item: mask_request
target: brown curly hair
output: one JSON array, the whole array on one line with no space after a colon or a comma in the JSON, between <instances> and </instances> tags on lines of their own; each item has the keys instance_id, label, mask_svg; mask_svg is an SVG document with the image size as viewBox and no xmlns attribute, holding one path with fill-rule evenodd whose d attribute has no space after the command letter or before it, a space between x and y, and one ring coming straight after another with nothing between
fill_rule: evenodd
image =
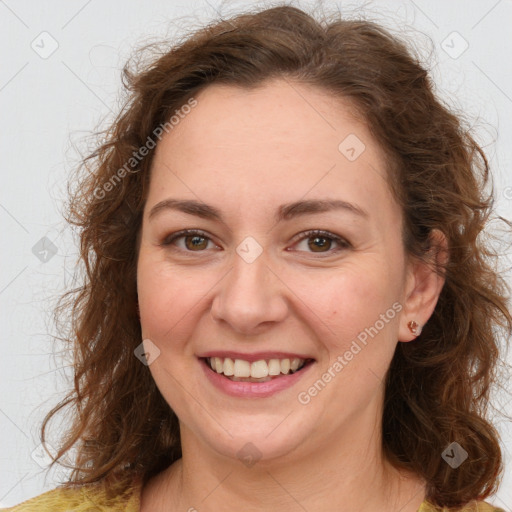
<instances>
[{"instance_id":1,"label":"brown curly hair","mask_svg":"<svg viewBox=\"0 0 512 512\"><path fill-rule=\"evenodd\" d=\"M40 432L44 445L46 424L61 409L71 405L73 420L52 465L74 448L77 453L68 485L116 481L128 485L129 479L141 474L145 482L181 457L178 419L159 392L149 370L133 354L141 342L141 327L137 312L136 272L140 229L154 150L138 161L136 170L126 172L126 164L159 126L163 125L191 98L213 82L254 89L270 79L280 78L316 87L353 105L387 156L389 183L404 213L403 240L409 256L424 259L429 249L431 231L439 228L448 240L449 261L441 270L446 280L434 313L420 335L420 342L398 343L387 377L382 430L384 454L394 466L412 471L427 481L427 500L439 506L458 507L474 499L484 499L496 491L503 468L498 433L487 418L489 393L499 380L499 339L512 333L512 319L508 306L509 289L495 265L498 254L484 230L494 207L488 162L481 148L463 125L463 117L455 114L434 95L431 78L407 45L374 22L324 17L322 22L293 6L283 5L243 14L208 25L183 39L135 72L127 62L122 73L127 95L123 109L108 129L99 134L105 139L77 170L67 220L79 228L84 285L65 294L55 313L71 313L69 332L64 338L73 351L74 388L45 418ZM455 440L468 452L468 460L455 471L440 457L444 449ZM512 224L500 217L508 231Z\"/></svg>"}]
</instances>

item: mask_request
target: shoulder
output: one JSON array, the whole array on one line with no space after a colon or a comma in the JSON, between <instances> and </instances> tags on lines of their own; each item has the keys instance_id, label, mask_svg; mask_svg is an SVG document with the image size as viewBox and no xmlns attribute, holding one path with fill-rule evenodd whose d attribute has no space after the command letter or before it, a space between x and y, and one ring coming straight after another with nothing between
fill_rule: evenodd
<instances>
[{"instance_id":1,"label":"shoulder","mask_svg":"<svg viewBox=\"0 0 512 512\"><path fill-rule=\"evenodd\" d=\"M29 499L13 507L0 509L0 512L94 512L100 510L104 512L140 512L140 493L142 485L140 478L134 478L132 483L128 490L121 494L108 498L102 483L90 484L72 487L59 487Z\"/></svg>"},{"instance_id":2,"label":"shoulder","mask_svg":"<svg viewBox=\"0 0 512 512\"><path fill-rule=\"evenodd\" d=\"M496 507L486 502L482 501L473 501L465 505L464 507L456 509L443 508L437 507L426 500L421 506L418 512L505 512L505 510L501 508Z\"/></svg>"}]
</instances>

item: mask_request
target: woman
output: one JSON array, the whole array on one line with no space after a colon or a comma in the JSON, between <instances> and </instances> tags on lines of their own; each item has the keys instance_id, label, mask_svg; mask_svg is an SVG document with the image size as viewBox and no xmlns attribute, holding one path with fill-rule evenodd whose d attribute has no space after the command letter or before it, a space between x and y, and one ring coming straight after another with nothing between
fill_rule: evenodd
<instances>
[{"instance_id":1,"label":"woman","mask_svg":"<svg viewBox=\"0 0 512 512\"><path fill-rule=\"evenodd\" d=\"M8 510L122 510L148 512L183 510L345 510L421 512L447 510L500 511L483 501L496 490L502 466L498 434L486 418L487 397L496 377L499 337L512 331L505 284L492 265L493 249L482 241L482 231L492 211L492 196L483 196L489 169L484 153L455 116L434 97L427 73L401 42L371 22L338 20L323 25L299 9L284 6L238 16L199 31L138 73L124 69L131 97L99 149L84 162L88 171L72 201L69 221L81 227L81 252L87 272L84 286L71 299L76 372L74 392L46 416L41 435L51 417L67 404L75 407L75 420L57 455L58 461L77 445L76 463L69 483Z\"/></svg>"}]
</instances>

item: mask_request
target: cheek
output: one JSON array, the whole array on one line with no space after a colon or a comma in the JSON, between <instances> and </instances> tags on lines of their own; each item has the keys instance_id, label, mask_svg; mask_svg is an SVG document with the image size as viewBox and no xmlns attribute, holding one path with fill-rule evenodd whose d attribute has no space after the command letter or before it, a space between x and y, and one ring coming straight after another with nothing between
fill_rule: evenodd
<instances>
[{"instance_id":1,"label":"cheek","mask_svg":"<svg viewBox=\"0 0 512 512\"><path fill-rule=\"evenodd\" d=\"M161 339L175 330L180 319L186 316L201 299L201 290L191 278L185 279L160 261L155 261L141 253L138 266L137 277L138 298L143 335L150 338Z\"/></svg>"},{"instance_id":2,"label":"cheek","mask_svg":"<svg viewBox=\"0 0 512 512\"><path fill-rule=\"evenodd\" d=\"M306 294L308 304L318 317L317 322L321 321L328 333L331 345L343 345L358 335L361 330L373 324L379 319L379 315L386 312L393 304L396 294L387 277L370 268L351 268L332 274L325 281L323 286L319 286L319 281L313 282Z\"/></svg>"},{"instance_id":3,"label":"cheek","mask_svg":"<svg viewBox=\"0 0 512 512\"><path fill-rule=\"evenodd\" d=\"M333 396L342 398L348 409L359 407L361 403L367 403L382 383L392 358L396 345L398 324L397 303L397 291L384 276L369 271L345 275L336 280L329 280L329 300L324 299L324 311L330 312L324 315L325 324L329 326L329 330L322 340L328 359L324 367L326 371L330 368L336 376L334 386L330 389ZM350 389L350 398L346 397Z\"/></svg>"}]
</instances>

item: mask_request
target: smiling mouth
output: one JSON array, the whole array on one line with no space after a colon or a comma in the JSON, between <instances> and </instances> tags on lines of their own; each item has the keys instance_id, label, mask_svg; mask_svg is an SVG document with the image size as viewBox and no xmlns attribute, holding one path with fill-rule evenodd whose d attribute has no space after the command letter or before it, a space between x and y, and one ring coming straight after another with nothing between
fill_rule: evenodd
<instances>
[{"instance_id":1,"label":"smiling mouth","mask_svg":"<svg viewBox=\"0 0 512 512\"><path fill-rule=\"evenodd\" d=\"M301 371L304 367L314 362L314 359L306 359L292 358L260 360L252 362L240 359L236 359L217 357L209 357L207 358L202 358L210 369L232 381L241 382L266 382Z\"/></svg>"}]
</instances>

